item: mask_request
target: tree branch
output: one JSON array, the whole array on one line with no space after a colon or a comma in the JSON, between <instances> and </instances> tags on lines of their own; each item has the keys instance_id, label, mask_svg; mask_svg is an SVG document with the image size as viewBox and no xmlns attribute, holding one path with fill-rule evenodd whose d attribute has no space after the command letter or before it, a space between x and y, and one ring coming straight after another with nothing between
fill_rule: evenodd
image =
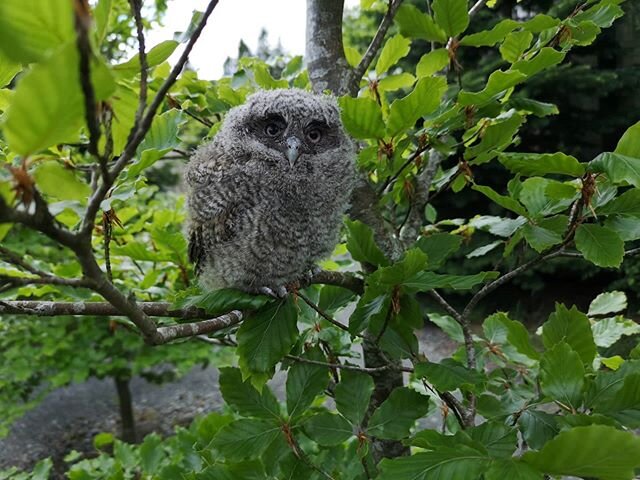
<instances>
[{"instance_id":1,"label":"tree branch","mask_svg":"<svg viewBox=\"0 0 640 480\"><path fill-rule=\"evenodd\" d=\"M234 310L226 314L218 317L197 322L188 323L159 327L154 338L156 344L164 344L179 338L194 337L205 334L224 329L242 322L243 316L242 311Z\"/></svg>"},{"instance_id":2,"label":"tree branch","mask_svg":"<svg viewBox=\"0 0 640 480\"><path fill-rule=\"evenodd\" d=\"M122 312L108 302L65 302L43 301L28 301L5 301L0 308L0 313L26 314L40 316L57 316L64 315L87 316L125 316ZM200 308L192 307L180 309L172 309L172 304L168 302L139 302L138 306L146 315L154 317L167 317L185 319L211 319L210 315Z\"/></svg>"},{"instance_id":3,"label":"tree branch","mask_svg":"<svg viewBox=\"0 0 640 480\"><path fill-rule=\"evenodd\" d=\"M471 18L473 16L486 4L487 0L479 0L469 9L468 13Z\"/></svg>"},{"instance_id":4,"label":"tree branch","mask_svg":"<svg viewBox=\"0 0 640 480\"><path fill-rule=\"evenodd\" d=\"M381 47L385 36L390 26L397 11L403 0L389 0L389 6L370 44L358 65L352 70L349 81L349 91L351 95L356 95L359 89L359 85L360 81L366 72Z\"/></svg>"},{"instance_id":5,"label":"tree branch","mask_svg":"<svg viewBox=\"0 0 640 480\"><path fill-rule=\"evenodd\" d=\"M129 0L130 5L135 21L138 44L140 71L140 82L139 87L140 91L139 96L139 104L135 116L135 120L131 132L137 131L146 107L147 97L147 82L148 68L147 57L145 49L145 41L142 17L141 14L142 0Z\"/></svg>"},{"instance_id":6,"label":"tree branch","mask_svg":"<svg viewBox=\"0 0 640 480\"><path fill-rule=\"evenodd\" d=\"M336 320L321 309L313 302L301 292L297 292L297 296L301 298L305 303L315 311L323 318L330 323L338 328L350 333L349 328Z\"/></svg>"},{"instance_id":7,"label":"tree branch","mask_svg":"<svg viewBox=\"0 0 640 480\"><path fill-rule=\"evenodd\" d=\"M347 272L332 271L322 270L314 275L309 283L312 284L322 284L342 287L352 291L357 294L362 294L364 291L364 281L360 278L351 273Z\"/></svg>"},{"instance_id":8,"label":"tree branch","mask_svg":"<svg viewBox=\"0 0 640 480\"><path fill-rule=\"evenodd\" d=\"M435 290L431 290L427 293L433 298L441 305L443 309L457 321L460 323L461 321L461 314L452 306Z\"/></svg>"},{"instance_id":9,"label":"tree branch","mask_svg":"<svg viewBox=\"0 0 640 480\"><path fill-rule=\"evenodd\" d=\"M436 174L438 168L444 159L444 156L435 150L431 150L427 164L417 177L416 182L415 196L410 214L406 224L401 232L401 240L406 244L411 244L416 240L420 232L423 222L424 214L424 210L429 201L430 193L430 189Z\"/></svg>"},{"instance_id":10,"label":"tree branch","mask_svg":"<svg viewBox=\"0 0 640 480\"><path fill-rule=\"evenodd\" d=\"M292 355L286 355L285 358L293 361L331 368L356 371L368 374L372 374L379 373L390 370L394 370L412 373L414 368L390 364L379 367L364 367L355 365L323 362Z\"/></svg>"},{"instance_id":11,"label":"tree branch","mask_svg":"<svg viewBox=\"0 0 640 480\"><path fill-rule=\"evenodd\" d=\"M562 255L562 247L559 249L555 249L543 255L538 256L482 287L471 299L461 314L462 321L468 321L471 312L483 298L496 289L508 282L516 276L542 262Z\"/></svg>"},{"instance_id":12,"label":"tree branch","mask_svg":"<svg viewBox=\"0 0 640 480\"><path fill-rule=\"evenodd\" d=\"M85 113L85 118L89 134L89 142L88 149L91 154L96 157L99 161L103 176L106 177L107 171L104 159L100 157L98 150L98 144L100 137L100 128L96 112L96 103L95 94L91 80L90 70L91 48L89 38L89 29L92 21L89 6L87 0L75 0L74 17L75 15L76 42L80 59L79 65L80 81L84 99Z\"/></svg>"}]
</instances>

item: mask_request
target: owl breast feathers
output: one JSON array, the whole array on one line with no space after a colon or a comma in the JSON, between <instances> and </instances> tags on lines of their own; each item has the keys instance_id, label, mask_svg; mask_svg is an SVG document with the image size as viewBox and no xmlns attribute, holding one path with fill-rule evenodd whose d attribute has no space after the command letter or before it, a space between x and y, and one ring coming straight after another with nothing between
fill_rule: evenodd
<instances>
[{"instance_id":1,"label":"owl breast feathers","mask_svg":"<svg viewBox=\"0 0 640 480\"><path fill-rule=\"evenodd\" d=\"M262 91L251 95L243 105L230 110L213 141L199 148L190 160L185 173L187 192L189 254L204 287L212 289L230 287L252 292L260 291L264 288L276 289L300 279L313 268L316 261L329 255L338 239L342 216L346 210L355 180L355 147L343 130L336 101L330 97L293 89Z\"/></svg>"}]
</instances>

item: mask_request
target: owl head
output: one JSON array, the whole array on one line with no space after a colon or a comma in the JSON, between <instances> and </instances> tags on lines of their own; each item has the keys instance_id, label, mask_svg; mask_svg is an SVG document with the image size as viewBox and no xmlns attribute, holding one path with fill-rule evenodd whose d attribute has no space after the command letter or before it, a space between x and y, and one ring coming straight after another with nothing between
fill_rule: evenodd
<instances>
[{"instance_id":1,"label":"owl head","mask_svg":"<svg viewBox=\"0 0 640 480\"><path fill-rule=\"evenodd\" d=\"M353 146L342 127L339 110L335 99L329 96L315 94L298 89L278 89L257 92L250 96L244 104L229 111L216 139L225 143L226 150L235 150L235 158L249 160L263 164L265 168L287 171L307 170L323 160L344 158L345 153L352 150Z\"/></svg>"}]
</instances>

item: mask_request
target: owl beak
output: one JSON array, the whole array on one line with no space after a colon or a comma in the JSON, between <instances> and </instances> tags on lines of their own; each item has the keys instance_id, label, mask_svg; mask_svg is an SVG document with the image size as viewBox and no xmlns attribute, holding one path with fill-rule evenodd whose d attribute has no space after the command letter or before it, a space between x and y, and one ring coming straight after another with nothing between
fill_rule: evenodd
<instances>
[{"instance_id":1,"label":"owl beak","mask_svg":"<svg viewBox=\"0 0 640 480\"><path fill-rule=\"evenodd\" d=\"M286 156L288 160L291 167L294 166L301 153L301 143L299 139L295 137L289 137L286 141L287 150L286 151Z\"/></svg>"}]
</instances>

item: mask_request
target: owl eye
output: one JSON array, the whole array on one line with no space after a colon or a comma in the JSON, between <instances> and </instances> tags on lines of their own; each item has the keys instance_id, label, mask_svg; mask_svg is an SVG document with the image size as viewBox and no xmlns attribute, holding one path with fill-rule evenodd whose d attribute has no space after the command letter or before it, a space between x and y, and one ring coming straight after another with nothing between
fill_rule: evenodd
<instances>
[{"instance_id":1,"label":"owl eye","mask_svg":"<svg viewBox=\"0 0 640 480\"><path fill-rule=\"evenodd\" d=\"M313 129L307 132L307 136L308 140L314 143L316 143L320 141L322 137L322 133L321 130L317 129Z\"/></svg>"},{"instance_id":2,"label":"owl eye","mask_svg":"<svg viewBox=\"0 0 640 480\"><path fill-rule=\"evenodd\" d=\"M278 124L274 123L268 123L265 128L265 132L268 136L273 137L274 137L281 133L282 129Z\"/></svg>"}]
</instances>

